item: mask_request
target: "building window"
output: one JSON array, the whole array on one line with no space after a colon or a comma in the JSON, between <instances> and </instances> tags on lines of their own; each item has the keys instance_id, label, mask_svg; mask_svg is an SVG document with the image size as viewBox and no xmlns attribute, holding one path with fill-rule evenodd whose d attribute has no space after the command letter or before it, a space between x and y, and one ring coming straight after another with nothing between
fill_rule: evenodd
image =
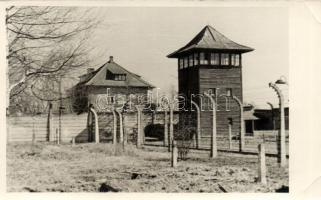
<instances>
[{"instance_id":1,"label":"building window","mask_svg":"<svg viewBox=\"0 0 321 200\"><path fill-rule=\"evenodd\" d=\"M237 54L231 54L231 65L234 66L239 66L239 55Z\"/></svg>"},{"instance_id":2,"label":"building window","mask_svg":"<svg viewBox=\"0 0 321 200\"><path fill-rule=\"evenodd\" d=\"M194 53L194 65L198 65L199 63L199 54L198 53Z\"/></svg>"},{"instance_id":3,"label":"building window","mask_svg":"<svg viewBox=\"0 0 321 200\"><path fill-rule=\"evenodd\" d=\"M114 80L117 81L125 81L126 79L126 74L115 74L114 76Z\"/></svg>"},{"instance_id":4,"label":"building window","mask_svg":"<svg viewBox=\"0 0 321 200\"><path fill-rule=\"evenodd\" d=\"M182 69L184 68L184 62L183 58L180 58L179 61L179 68Z\"/></svg>"},{"instance_id":5,"label":"building window","mask_svg":"<svg viewBox=\"0 0 321 200\"><path fill-rule=\"evenodd\" d=\"M113 80L114 78L114 74L112 73L108 70L107 69L106 76L106 80Z\"/></svg>"},{"instance_id":6,"label":"building window","mask_svg":"<svg viewBox=\"0 0 321 200\"><path fill-rule=\"evenodd\" d=\"M185 57L184 60L184 68L187 68L188 66L188 57Z\"/></svg>"},{"instance_id":7,"label":"building window","mask_svg":"<svg viewBox=\"0 0 321 200\"><path fill-rule=\"evenodd\" d=\"M226 88L226 96L231 97L232 95L232 88Z\"/></svg>"},{"instance_id":8,"label":"building window","mask_svg":"<svg viewBox=\"0 0 321 200\"><path fill-rule=\"evenodd\" d=\"M201 64L207 65L208 63L208 59L209 61L208 56L208 54L203 52L201 52L200 55L200 64Z\"/></svg>"},{"instance_id":9,"label":"building window","mask_svg":"<svg viewBox=\"0 0 321 200\"><path fill-rule=\"evenodd\" d=\"M218 65L219 63L219 54L217 53L211 53L210 56L210 64L213 65Z\"/></svg>"},{"instance_id":10,"label":"building window","mask_svg":"<svg viewBox=\"0 0 321 200\"><path fill-rule=\"evenodd\" d=\"M241 55L237 54L235 56L235 66L240 66L240 56Z\"/></svg>"},{"instance_id":11,"label":"building window","mask_svg":"<svg viewBox=\"0 0 321 200\"><path fill-rule=\"evenodd\" d=\"M193 66L193 55L190 55L189 58L189 65L190 67Z\"/></svg>"},{"instance_id":12,"label":"building window","mask_svg":"<svg viewBox=\"0 0 321 200\"><path fill-rule=\"evenodd\" d=\"M229 54L224 53L222 54L221 55L221 65L229 65Z\"/></svg>"}]
</instances>

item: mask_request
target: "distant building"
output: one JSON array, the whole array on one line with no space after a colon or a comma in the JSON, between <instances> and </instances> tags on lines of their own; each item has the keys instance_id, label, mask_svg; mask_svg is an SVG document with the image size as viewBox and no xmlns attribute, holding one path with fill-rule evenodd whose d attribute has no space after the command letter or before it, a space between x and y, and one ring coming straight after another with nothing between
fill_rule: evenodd
<instances>
[{"instance_id":1,"label":"distant building","mask_svg":"<svg viewBox=\"0 0 321 200\"><path fill-rule=\"evenodd\" d=\"M188 44L167 56L170 58L178 58L178 81L179 93L191 99L191 94L198 95L202 95L205 93L211 94L218 104L217 111L217 134L227 136L230 127L233 135L238 135L240 130L240 113L238 104L230 97L235 96L243 102L242 81L242 54L253 50L252 48L239 44L229 39L210 26L205 26ZM206 138L210 137L212 132L212 113L211 109L206 108L206 99L203 98L204 111L201 112L201 137ZM199 105L201 105L200 98L196 97L192 99ZM185 103L188 105L188 101Z\"/></svg>"},{"instance_id":2,"label":"distant building","mask_svg":"<svg viewBox=\"0 0 321 200\"><path fill-rule=\"evenodd\" d=\"M80 76L80 82L74 87L76 96L74 104L74 107L77 107L80 112L83 109L87 109L88 105L92 104L97 110L104 110L107 104L110 105L121 105L125 103L130 99L135 102L132 103L137 102L140 97L146 97L149 90L154 88L154 86L144 80L140 76L129 71L124 68L115 62L114 61L112 55L109 61L95 71L92 67L88 69L86 74Z\"/></svg>"},{"instance_id":3,"label":"distant building","mask_svg":"<svg viewBox=\"0 0 321 200\"><path fill-rule=\"evenodd\" d=\"M264 107L246 106L244 109L245 132L247 136L253 136L255 131L275 130L279 130L280 126L280 113L279 108L274 108L274 107L269 109ZM287 105L284 109L285 117L285 130L289 130L289 108Z\"/></svg>"}]
</instances>

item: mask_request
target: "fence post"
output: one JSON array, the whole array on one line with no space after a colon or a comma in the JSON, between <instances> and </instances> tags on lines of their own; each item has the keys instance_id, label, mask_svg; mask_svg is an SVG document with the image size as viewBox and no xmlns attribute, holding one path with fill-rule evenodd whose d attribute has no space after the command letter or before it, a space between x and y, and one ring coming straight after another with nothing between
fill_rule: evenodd
<instances>
[{"instance_id":1,"label":"fence post","mask_svg":"<svg viewBox=\"0 0 321 200\"><path fill-rule=\"evenodd\" d=\"M245 129L244 122L245 124L244 120L243 105L240 99L235 96L233 96L233 98L237 103L240 109L240 128L239 149L240 152L244 151L245 141Z\"/></svg>"},{"instance_id":2,"label":"fence post","mask_svg":"<svg viewBox=\"0 0 321 200\"><path fill-rule=\"evenodd\" d=\"M171 144L172 143L171 161L171 167L175 167L173 168L177 167L178 152L177 145L175 140L172 140Z\"/></svg>"},{"instance_id":3,"label":"fence post","mask_svg":"<svg viewBox=\"0 0 321 200\"><path fill-rule=\"evenodd\" d=\"M126 146L128 142L128 136L126 130L125 132L125 128L124 124L126 124L126 119L125 121L126 115L124 114L126 113L122 114L123 118L123 145Z\"/></svg>"},{"instance_id":4,"label":"fence post","mask_svg":"<svg viewBox=\"0 0 321 200\"><path fill-rule=\"evenodd\" d=\"M136 142L137 148L141 148L142 144L142 134L141 121L141 117L142 111L140 107L139 106L135 106L137 111L137 144Z\"/></svg>"},{"instance_id":5,"label":"fence post","mask_svg":"<svg viewBox=\"0 0 321 200\"><path fill-rule=\"evenodd\" d=\"M230 124L228 124L228 130L229 136L228 134L229 140L229 150L233 149L232 148L232 125Z\"/></svg>"},{"instance_id":6,"label":"fence post","mask_svg":"<svg viewBox=\"0 0 321 200\"><path fill-rule=\"evenodd\" d=\"M259 144L258 147L259 154L258 159L259 159L258 162L259 163L258 170L258 181L263 184L266 184L267 180L266 179L266 169L265 152L265 148L264 144Z\"/></svg>"},{"instance_id":7,"label":"fence post","mask_svg":"<svg viewBox=\"0 0 321 200\"><path fill-rule=\"evenodd\" d=\"M168 116L167 109L165 109L164 112L164 146L166 147L168 144L169 146L168 141Z\"/></svg>"},{"instance_id":8,"label":"fence post","mask_svg":"<svg viewBox=\"0 0 321 200\"><path fill-rule=\"evenodd\" d=\"M35 132L33 132L32 135L32 145L34 145L36 141L35 134Z\"/></svg>"},{"instance_id":9,"label":"fence post","mask_svg":"<svg viewBox=\"0 0 321 200\"><path fill-rule=\"evenodd\" d=\"M53 103L49 102L48 117L47 122L47 126L48 140L49 142L53 141L54 135L52 134L54 134L52 130L52 104Z\"/></svg>"},{"instance_id":10,"label":"fence post","mask_svg":"<svg viewBox=\"0 0 321 200\"><path fill-rule=\"evenodd\" d=\"M92 115L90 110L88 107L87 119L87 123L88 137L88 142L92 142L92 124L91 126L92 122Z\"/></svg>"},{"instance_id":11,"label":"fence post","mask_svg":"<svg viewBox=\"0 0 321 200\"><path fill-rule=\"evenodd\" d=\"M76 146L75 145L75 137L72 137L72 147Z\"/></svg>"},{"instance_id":12,"label":"fence post","mask_svg":"<svg viewBox=\"0 0 321 200\"><path fill-rule=\"evenodd\" d=\"M56 142L58 146L60 144L59 139L58 129L56 127Z\"/></svg>"},{"instance_id":13,"label":"fence post","mask_svg":"<svg viewBox=\"0 0 321 200\"><path fill-rule=\"evenodd\" d=\"M99 129L98 120L98 116L95 110L91 107L90 106L90 111L94 114L95 122L95 143L99 143Z\"/></svg>"},{"instance_id":14,"label":"fence post","mask_svg":"<svg viewBox=\"0 0 321 200\"><path fill-rule=\"evenodd\" d=\"M216 125L216 103L212 96L206 93L204 93L210 100L211 101L213 110L212 111L212 128L211 145L211 150L210 157L213 158L217 157L217 143L216 139L217 134Z\"/></svg>"},{"instance_id":15,"label":"fence post","mask_svg":"<svg viewBox=\"0 0 321 200\"><path fill-rule=\"evenodd\" d=\"M117 143L117 117L116 113L114 109L112 109L113 119L113 135L112 139L113 137L113 142L112 142L115 146Z\"/></svg>"},{"instance_id":16,"label":"fence post","mask_svg":"<svg viewBox=\"0 0 321 200\"><path fill-rule=\"evenodd\" d=\"M191 101L192 105L194 105L196 109L197 113L197 131L196 135L197 133L196 138L196 148L198 149L200 145L201 135L201 129L200 125L201 127L200 116L200 109L198 105L192 100Z\"/></svg>"},{"instance_id":17,"label":"fence post","mask_svg":"<svg viewBox=\"0 0 321 200\"><path fill-rule=\"evenodd\" d=\"M120 137L119 142L122 143L123 143L124 139L123 134L124 130L123 132L123 124L122 113L120 111L114 110L118 113L119 117L120 130L119 133L120 134L119 137L120 135L119 139Z\"/></svg>"},{"instance_id":18,"label":"fence post","mask_svg":"<svg viewBox=\"0 0 321 200\"><path fill-rule=\"evenodd\" d=\"M284 97L281 91L276 85L277 84L269 83L269 87L272 87L276 92L279 99L280 118L280 127L278 136L278 140L277 144L278 148L278 162L280 165L280 167L284 167L286 164L286 158L285 139L285 125L284 106Z\"/></svg>"},{"instance_id":19,"label":"fence post","mask_svg":"<svg viewBox=\"0 0 321 200\"><path fill-rule=\"evenodd\" d=\"M174 134L173 119L173 105L172 103L169 107L170 111L170 123L169 138L169 149L168 147L169 152L172 151L172 140L174 140Z\"/></svg>"}]
</instances>

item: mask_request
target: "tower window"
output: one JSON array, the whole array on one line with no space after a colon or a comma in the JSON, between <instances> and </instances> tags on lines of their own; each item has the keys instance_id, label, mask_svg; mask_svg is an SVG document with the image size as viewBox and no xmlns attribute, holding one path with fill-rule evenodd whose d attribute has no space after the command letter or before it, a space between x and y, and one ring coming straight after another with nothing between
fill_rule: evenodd
<instances>
[{"instance_id":1,"label":"tower window","mask_svg":"<svg viewBox=\"0 0 321 200\"><path fill-rule=\"evenodd\" d=\"M188 57L185 57L184 60L184 68L187 68L188 66Z\"/></svg>"},{"instance_id":2,"label":"tower window","mask_svg":"<svg viewBox=\"0 0 321 200\"><path fill-rule=\"evenodd\" d=\"M204 65L208 64L208 59L209 61L208 56L208 54L203 52L201 52L200 55L200 64L206 64Z\"/></svg>"},{"instance_id":3,"label":"tower window","mask_svg":"<svg viewBox=\"0 0 321 200\"><path fill-rule=\"evenodd\" d=\"M184 67L184 62L183 58L179 58L179 69L183 69Z\"/></svg>"},{"instance_id":4,"label":"tower window","mask_svg":"<svg viewBox=\"0 0 321 200\"><path fill-rule=\"evenodd\" d=\"M241 55L237 54L235 56L235 66L240 66L240 56Z\"/></svg>"},{"instance_id":5,"label":"tower window","mask_svg":"<svg viewBox=\"0 0 321 200\"><path fill-rule=\"evenodd\" d=\"M213 65L218 65L219 63L219 54L217 53L211 53L210 56L210 64Z\"/></svg>"},{"instance_id":6,"label":"tower window","mask_svg":"<svg viewBox=\"0 0 321 200\"><path fill-rule=\"evenodd\" d=\"M189 58L189 65L190 67L193 66L193 55L190 55Z\"/></svg>"},{"instance_id":7,"label":"tower window","mask_svg":"<svg viewBox=\"0 0 321 200\"><path fill-rule=\"evenodd\" d=\"M239 62L240 64L239 59L239 54L231 54L231 65L234 66L239 66Z\"/></svg>"},{"instance_id":8,"label":"tower window","mask_svg":"<svg viewBox=\"0 0 321 200\"><path fill-rule=\"evenodd\" d=\"M221 55L221 65L229 65L229 54L224 53L222 54Z\"/></svg>"},{"instance_id":9,"label":"tower window","mask_svg":"<svg viewBox=\"0 0 321 200\"><path fill-rule=\"evenodd\" d=\"M194 53L194 65L198 65L199 61L199 54L198 53Z\"/></svg>"}]
</instances>

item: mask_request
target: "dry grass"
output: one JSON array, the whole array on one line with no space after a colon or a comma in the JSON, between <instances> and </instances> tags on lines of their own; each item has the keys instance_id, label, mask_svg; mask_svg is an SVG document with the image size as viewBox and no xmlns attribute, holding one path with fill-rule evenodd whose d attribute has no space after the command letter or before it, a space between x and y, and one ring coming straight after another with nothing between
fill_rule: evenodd
<instances>
[{"instance_id":1,"label":"dry grass","mask_svg":"<svg viewBox=\"0 0 321 200\"><path fill-rule=\"evenodd\" d=\"M127 146L124 152L121 145L115 148L110 144L80 144L73 147L66 144L60 146L44 143L39 143L32 145L29 143L9 144L7 147L7 190L10 192L31 191L38 192L53 191L66 192L97 192L100 190L111 190L127 192L222 192L221 186L230 192L272 192L284 185L288 186L288 170L278 168L275 158L267 158L268 168L268 183L266 186L256 183L257 171L257 160L256 156L244 156L229 154L220 154L217 159L210 160L207 152L189 153L187 161L180 161L178 167L174 169L170 167L170 154L164 149L151 149L137 150L135 146ZM106 184L101 187L102 183Z\"/></svg>"}]
</instances>

